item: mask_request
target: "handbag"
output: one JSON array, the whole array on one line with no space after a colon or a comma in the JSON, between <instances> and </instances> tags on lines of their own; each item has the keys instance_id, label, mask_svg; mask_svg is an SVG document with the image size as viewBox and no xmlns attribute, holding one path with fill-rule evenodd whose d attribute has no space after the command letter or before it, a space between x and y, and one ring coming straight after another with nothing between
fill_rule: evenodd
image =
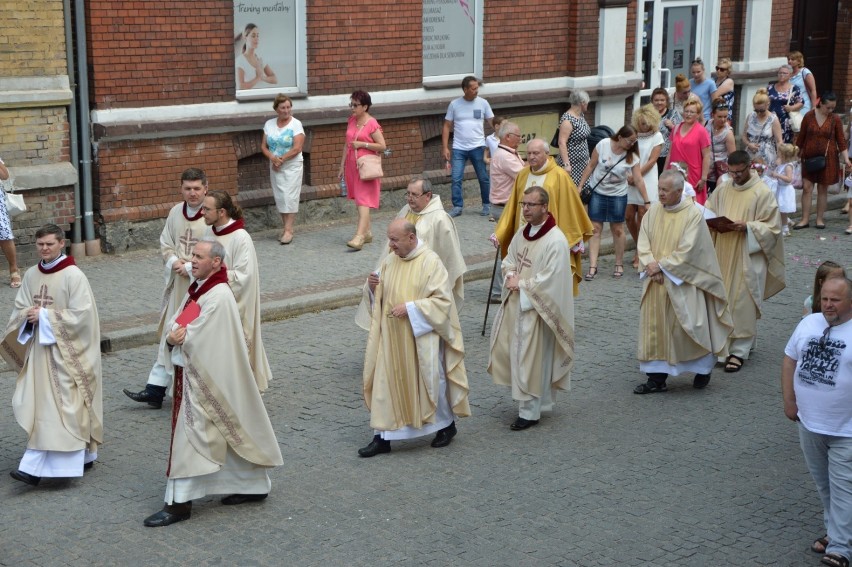
<instances>
[{"instance_id":1,"label":"handbag","mask_svg":"<svg viewBox=\"0 0 852 567\"><path fill-rule=\"evenodd\" d=\"M354 148L357 169L361 180L368 181L382 178L384 175L381 162L381 156L376 154L369 154L358 157L358 148ZM356 132L355 141L357 139L365 125Z\"/></svg>"},{"instance_id":2,"label":"handbag","mask_svg":"<svg viewBox=\"0 0 852 567\"><path fill-rule=\"evenodd\" d=\"M800 132L803 116L800 111L790 111L788 113L790 124L791 130L794 132Z\"/></svg>"},{"instance_id":3,"label":"handbag","mask_svg":"<svg viewBox=\"0 0 852 567\"><path fill-rule=\"evenodd\" d=\"M11 178L2 182L2 187L5 195L7 212L10 218L14 218L28 210L22 194L13 193L13 184Z\"/></svg>"},{"instance_id":4,"label":"handbag","mask_svg":"<svg viewBox=\"0 0 852 567\"><path fill-rule=\"evenodd\" d=\"M612 170L616 166L628 156L626 152L617 162L607 169L607 170L594 186L590 187L587 183L583 188L580 193L580 198L584 205L588 205L590 202L594 191L597 187L606 177Z\"/></svg>"},{"instance_id":5,"label":"handbag","mask_svg":"<svg viewBox=\"0 0 852 567\"><path fill-rule=\"evenodd\" d=\"M802 159L802 163L805 171L809 173L817 173L827 168L827 157L829 148L833 141L834 127L834 117L832 114L831 119L831 133L829 141L826 147L825 155Z\"/></svg>"}]
</instances>

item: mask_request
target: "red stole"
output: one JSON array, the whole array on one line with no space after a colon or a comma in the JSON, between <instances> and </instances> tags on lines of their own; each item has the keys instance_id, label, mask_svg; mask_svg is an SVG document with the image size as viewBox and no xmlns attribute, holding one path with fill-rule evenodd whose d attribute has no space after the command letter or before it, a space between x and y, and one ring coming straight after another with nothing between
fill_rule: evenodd
<instances>
[{"instance_id":1,"label":"red stole","mask_svg":"<svg viewBox=\"0 0 852 567\"><path fill-rule=\"evenodd\" d=\"M186 220L191 221L200 220L203 216L203 210L200 206L197 213L193 217L188 216L188 204L184 201L182 212Z\"/></svg>"},{"instance_id":2,"label":"red stole","mask_svg":"<svg viewBox=\"0 0 852 567\"><path fill-rule=\"evenodd\" d=\"M214 226L212 228L213 233L217 236L221 236L229 234L234 232L240 229L244 229L245 223L243 219L238 219L232 223L220 229Z\"/></svg>"},{"instance_id":3,"label":"red stole","mask_svg":"<svg viewBox=\"0 0 852 567\"><path fill-rule=\"evenodd\" d=\"M535 236L530 236L532 225L528 223L523 230L523 235L526 240L531 241L541 238L556 226L555 218L549 212L546 220Z\"/></svg>"},{"instance_id":4,"label":"red stole","mask_svg":"<svg viewBox=\"0 0 852 567\"><path fill-rule=\"evenodd\" d=\"M67 257L51 268L44 268L41 262L38 263L38 267L39 271L45 274L50 274L58 272L62 270L67 267L76 265L74 258L68 255Z\"/></svg>"}]
</instances>

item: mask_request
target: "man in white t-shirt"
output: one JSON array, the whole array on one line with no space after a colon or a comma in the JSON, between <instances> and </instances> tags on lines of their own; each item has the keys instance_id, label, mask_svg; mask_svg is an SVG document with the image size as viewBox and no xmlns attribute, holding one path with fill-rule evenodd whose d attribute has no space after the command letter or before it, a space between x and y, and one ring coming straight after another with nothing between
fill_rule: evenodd
<instances>
[{"instance_id":1,"label":"man in white t-shirt","mask_svg":"<svg viewBox=\"0 0 852 567\"><path fill-rule=\"evenodd\" d=\"M483 207L480 215L487 216L490 210L489 202L490 184L488 173L484 159L484 153L486 146L483 121L487 121L490 126L494 114L489 104L485 99L478 97L479 81L475 76L466 76L462 81L463 96L452 101L448 108L442 132L442 140L443 156L449 166L451 162L452 192L453 207L449 214L453 217L461 215L464 203L462 185L465 165L468 160L472 163L479 182ZM449 147L449 139L451 130L453 134L452 153Z\"/></svg>"},{"instance_id":2,"label":"man in white t-shirt","mask_svg":"<svg viewBox=\"0 0 852 567\"><path fill-rule=\"evenodd\" d=\"M814 480L823 505L826 535L813 543L812 550L826 554L821 563L828 565L848 565L852 554L852 441L852 321L852 281L844 277L826 279L822 287L820 301L822 312L812 314L802 319L786 346L782 369L782 389L785 415L791 420L799 422L799 437L806 464Z\"/></svg>"}]
</instances>

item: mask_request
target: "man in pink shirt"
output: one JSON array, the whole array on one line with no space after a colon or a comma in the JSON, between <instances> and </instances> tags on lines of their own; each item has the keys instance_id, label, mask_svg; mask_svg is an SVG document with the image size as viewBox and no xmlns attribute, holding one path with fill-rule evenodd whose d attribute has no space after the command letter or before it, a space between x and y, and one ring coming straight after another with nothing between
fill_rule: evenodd
<instances>
[{"instance_id":1,"label":"man in pink shirt","mask_svg":"<svg viewBox=\"0 0 852 567\"><path fill-rule=\"evenodd\" d=\"M511 196L515 179L525 164L523 160L518 154L517 149L521 140L521 132L519 126L512 122L504 121L499 128L498 135L500 141L492 157L490 167L490 190L491 216L490 220L498 221L507 201ZM490 302L499 304L502 291L502 278L499 273L494 277L490 297ZM499 263L495 265L495 270L499 270Z\"/></svg>"}]
</instances>

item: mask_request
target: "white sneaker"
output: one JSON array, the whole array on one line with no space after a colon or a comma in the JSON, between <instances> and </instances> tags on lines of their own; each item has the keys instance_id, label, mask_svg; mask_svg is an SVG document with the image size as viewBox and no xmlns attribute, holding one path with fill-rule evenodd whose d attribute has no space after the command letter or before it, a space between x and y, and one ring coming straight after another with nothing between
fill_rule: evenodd
<instances>
[{"instance_id":1,"label":"white sneaker","mask_svg":"<svg viewBox=\"0 0 852 567\"><path fill-rule=\"evenodd\" d=\"M782 230L782 236L790 236L791 232L789 226L784 226Z\"/></svg>"}]
</instances>

